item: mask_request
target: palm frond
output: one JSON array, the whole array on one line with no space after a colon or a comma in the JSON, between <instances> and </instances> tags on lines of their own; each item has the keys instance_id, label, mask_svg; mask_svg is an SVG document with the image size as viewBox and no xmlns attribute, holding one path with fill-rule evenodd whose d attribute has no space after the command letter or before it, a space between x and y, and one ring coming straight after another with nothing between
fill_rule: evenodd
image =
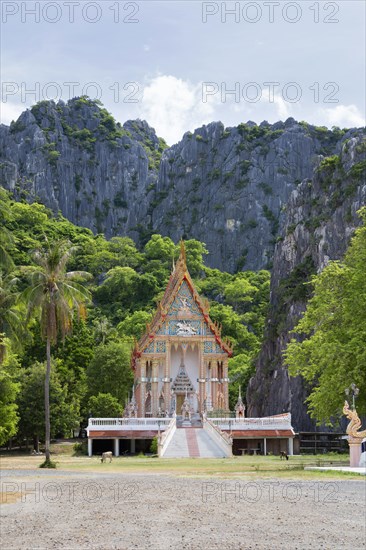
<instances>
[{"instance_id":1,"label":"palm frond","mask_svg":"<svg viewBox=\"0 0 366 550\"><path fill-rule=\"evenodd\" d=\"M63 240L51 244L46 240L47 248L34 251L33 256L38 268L30 273L30 285L22 294L22 301L27 303L28 320L34 315L35 311L39 311L42 337L47 338L53 343L57 342L58 335L64 336L71 330L74 313L83 317L86 311L83 303L91 301L91 294L79 281L90 279L91 275L84 271L75 271L66 273L66 264L76 249L69 241Z\"/></svg>"}]
</instances>

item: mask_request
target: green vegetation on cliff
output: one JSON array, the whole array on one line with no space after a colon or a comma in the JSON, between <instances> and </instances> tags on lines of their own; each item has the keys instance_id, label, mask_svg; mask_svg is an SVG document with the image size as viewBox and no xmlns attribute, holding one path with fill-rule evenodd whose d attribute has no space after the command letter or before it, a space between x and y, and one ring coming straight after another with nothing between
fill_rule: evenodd
<instances>
[{"instance_id":1,"label":"green vegetation on cliff","mask_svg":"<svg viewBox=\"0 0 366 550\"><path fill-rule=\"evenodd\" d=\"M312 277L313 296L308 303L307 310L293 332L299 338L291 340L285 353L285 359L289 367L290 374L294 376L301 375L312 389L307 400L311 416L319 422L330 422L341 415L346 389L354 382L361 390L357 405L360 414L366 414L366 345L366 225L356 231L343 261L333 261L318 275ZM360 212L365 223L366 221L366 208Z\"/></svg>"},{"instance_id":2,"label":"green vegetation on cliff","mask_svg":"<svg viewBox=\"0 0 366 550\"><path fill-rule=\"evenodd\" d=\"M30 415L30 408L43 411L44 394L41 378L45 371L46 347L42 340L48 334L44 324L45 318L35 316L25 331L25 315L31 301L22 304L18 298L29 285L29 274L42 279L40 269L35 260L43 260L39 252L35 257L33 252L52 248L53 243L70 243L72 250L65 268L69 272L89 272L92 279L84 284L91 297L86 316L73 317L72 333L61 324L51 338L50 401L51 436L67 435L94 410L102 411L110 402L114 409L124 406L132 385L132 374L129 363L130 352L134 339L141 337L166 287L173 265L179 254L179 245L167 237L154 234L140 251L130 238L116 236L107 241L102 234L94 235L90 230L74 225L60 215L55 218L47 208L37 203L15 202L10 194L0 189L2 231L6 237L3 241L1 268L3 273L0 292L2 317L1 334L2 355L0 369L0 408L4 413L0 428L0 443L16 435L20 438L33 439L36 447L45 435L44 414ZM230 370L233 380L231 391L231 406L235 403L239 382L244 390L254 367L254 359L260 348L269 297L269 272L239 272L234 275L204 267L204 256L208 253L204 244L193 239L186 242L187 265L198 289L211 303L211 318L222 324L222 334L231 338L236 356L230 362ZM31 287L29 296L35 298L35 289Z\"/></svg>"}]
</instances>

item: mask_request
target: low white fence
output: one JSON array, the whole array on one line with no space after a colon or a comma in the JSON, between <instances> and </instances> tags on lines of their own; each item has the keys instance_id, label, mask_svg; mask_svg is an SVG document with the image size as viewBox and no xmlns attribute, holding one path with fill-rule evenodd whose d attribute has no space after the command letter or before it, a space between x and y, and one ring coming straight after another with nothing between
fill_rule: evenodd
<instances>
[{"instance_id":1,"label":"low white fence","mask_svg":"<svg viewBox=\"0 0 366 550\"><path fill-rule=\"evenodd\" d=\"M232 457L232 438L225 433L221 431L219 427L212 422L212 419L204 419L203 423L203 427L210 435L224 453L226 457Z\"/></svg>"},{"instance_id":2,"label":"low white fence","mask_svg":"<svg viewBox=\"0 0 366 550\"><path fill-rule=\"evenodd\" d=\"M210 418L209 420L216 426L224 430L253 430L278 429L282 430L287 429L292 430L291 419L291 414L286 414L288 415L259 418L244 418L240 419L232 418Z\"/></svg>"},{"instance_id":3,"label":"low white fence","mask_svg":"<svg viewBox=\"0 0 366 550\"><path fill-rule=\"evenodd\" d=\"M119 430L123 431L134 430L158 430L165 431L169 426L172 419L170 418L89 418L89 422L87 428L88 434L90 430L101 430L106 431L111 430Z\"/></svg>"}]
</instances>

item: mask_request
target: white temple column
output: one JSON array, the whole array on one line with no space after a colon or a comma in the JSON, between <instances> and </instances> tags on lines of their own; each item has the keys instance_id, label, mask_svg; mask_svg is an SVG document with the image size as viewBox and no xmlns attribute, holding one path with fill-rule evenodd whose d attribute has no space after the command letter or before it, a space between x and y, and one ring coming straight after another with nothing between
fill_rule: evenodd
<instances>
[{"instance_id":1,"label":"white temple column","mask_svg":"<svg viewBox=\"0 0 366 550\"><path fill-rule=\"evenodd\" d=\"M208 362L207 369L207 391L206 408L207 412L212 411L212 388L211 383L212 385L211 378L211 367L210 362Z\"/></svg>"},{"instance_id":2,"label":"white temple column","mask_svg":"<svg viewBox=\"0 0 366 550\"><path fill-rule=\"evenodd\" d=\"M226 411L229 411L229 395L228 374L228 360L226 357L223 361L223 365L222 372L224 380L222 387L223 387L224 401L224 407Z\"/></svg>"},{"instance_id":3,"label":"white temple column","mask_svg":"<svg viewBox=\"0 0 366 550\"><path fill-rule=\"evenodd\" d=\"M212 362L211 373L211 399L212 407L215 411L218 407L217 395L218 391L218 362L216 359Z\"/></svg>"},{"instance_id":4,"label":"white temple column","mask_svg":"<svg viewBox=\"0 0 366 550\"><path fill-rule=\"evenodd\" d=\"M204 359L204 343L202 342L199 346L199 402L200 400L199 409L200 413L204 412L205 389L205 378L206 376L205 372L206 368L206 363Z\"/></svg>"},{"instance_id":5,"label":"white temple column","mask_svg":"<svg viewBox=\"0 0 366 550\"><path fill-rule=\"evenodd\" d=\"M152 391L152 415L153 417L157 417L158 409L158 398L159 400L158 393L158 360L153 358L152 363L152 381L151 385Z\"/></svg>"},{"instance_id":6,"label":"white temple column","mask_svg":"<svg viewBox=\"0 0 366 550\"><path fill-rule=\"evenodd\" d=\"M92 444L93 440L92 438L88 438L88 456L91 457L92 455Z\"/></svg>"},{"instance_id":7,"label":"white temple column","mask_svg":"<svg viewBox=\"0 0 366 550\"><path fill-rule=\"evenodd\" d=\"M135 439L131 439L130 442L130 450L131 454L134 454L135 452L135 446L136 448L135 443L136 443Z\"/></svg>"},{"instance_id":8,"label":"white temple column","mask_svg":"<svg viewBox=\"0 0 366 550\"><path fill-rule=\"evenodd\" d=\"M140 366L141 385L140 396L140 403L138 403L138 416L141 417L145 417L145 412L146 390L146 361L141 361Z\"/></svg>"},{"instance_id":9,"label":"white temple column","mask_svg":"<svg viewBox=\"0 0 366 550\"><path fill-rule=\"evenodd\" d=\"M263 440L263 453L265 457L267 454L267 441L265 437Z\"/></svg>"},{"instance_id":10,"label":"white temple column","mask_svg":"<svg viewBox=\"0 0 366 550\"><path fill-rule=\"evenodd\" d=\"M119 456L119 440L120 439L116 438L114 440L114 456L117 457Z\"/></svg>"},{"instance_id":11,"label":"white temple column","mask_svg":"<svg viewBox=\"0 0 366 550\"><path fill-rule=\"evenodd\" d=\"M171 382L170 384L171 372L171 365L170 342L166 342L166 353L164 367L164 376L166 381L164 383L164 390L165 410L170 414L171 405L170 392Z\"/></svg>"},{"instance_id":12,"label":"white temple column","mask_svg":"<svg viewBox=\"0 0 366 550\"><path fill-rule=\"evenodd\" d=\"M293 439L291 436L288 440L288 455L291 456L293 455Z\"/></svg>"}]
</instances>

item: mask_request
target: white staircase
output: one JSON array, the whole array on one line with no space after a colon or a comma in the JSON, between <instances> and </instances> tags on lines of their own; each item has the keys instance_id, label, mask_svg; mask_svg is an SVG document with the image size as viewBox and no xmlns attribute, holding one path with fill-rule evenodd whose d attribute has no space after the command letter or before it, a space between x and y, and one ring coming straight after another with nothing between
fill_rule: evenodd
<instances>
[{"instance_id":1,"label":"white staircase","mask_svg":"<svg viewBox=\"0 0 366 550\"><path fill-rule=\"evenodd\" d=\"M198 434L199 438L199 443L198 441L200 452L200 456L205 458L216 457L216 458L225 457L225 454L220 448L217 444L212 438L209 433L202 428L195 431L201 432Z\"/></svg>"},{"instance_id":2,"label":"white staircase","mask_svg":"<svg viewBox=\"0 0 366 550\"><path fill-rule=\"evenodd\" d=\"M180 428L176 430L162 457L165 458L199 458L216 458L225 457L225 453L220 448L207 431L202 428L191 428Z\"/></svg>"}]
</instances>

